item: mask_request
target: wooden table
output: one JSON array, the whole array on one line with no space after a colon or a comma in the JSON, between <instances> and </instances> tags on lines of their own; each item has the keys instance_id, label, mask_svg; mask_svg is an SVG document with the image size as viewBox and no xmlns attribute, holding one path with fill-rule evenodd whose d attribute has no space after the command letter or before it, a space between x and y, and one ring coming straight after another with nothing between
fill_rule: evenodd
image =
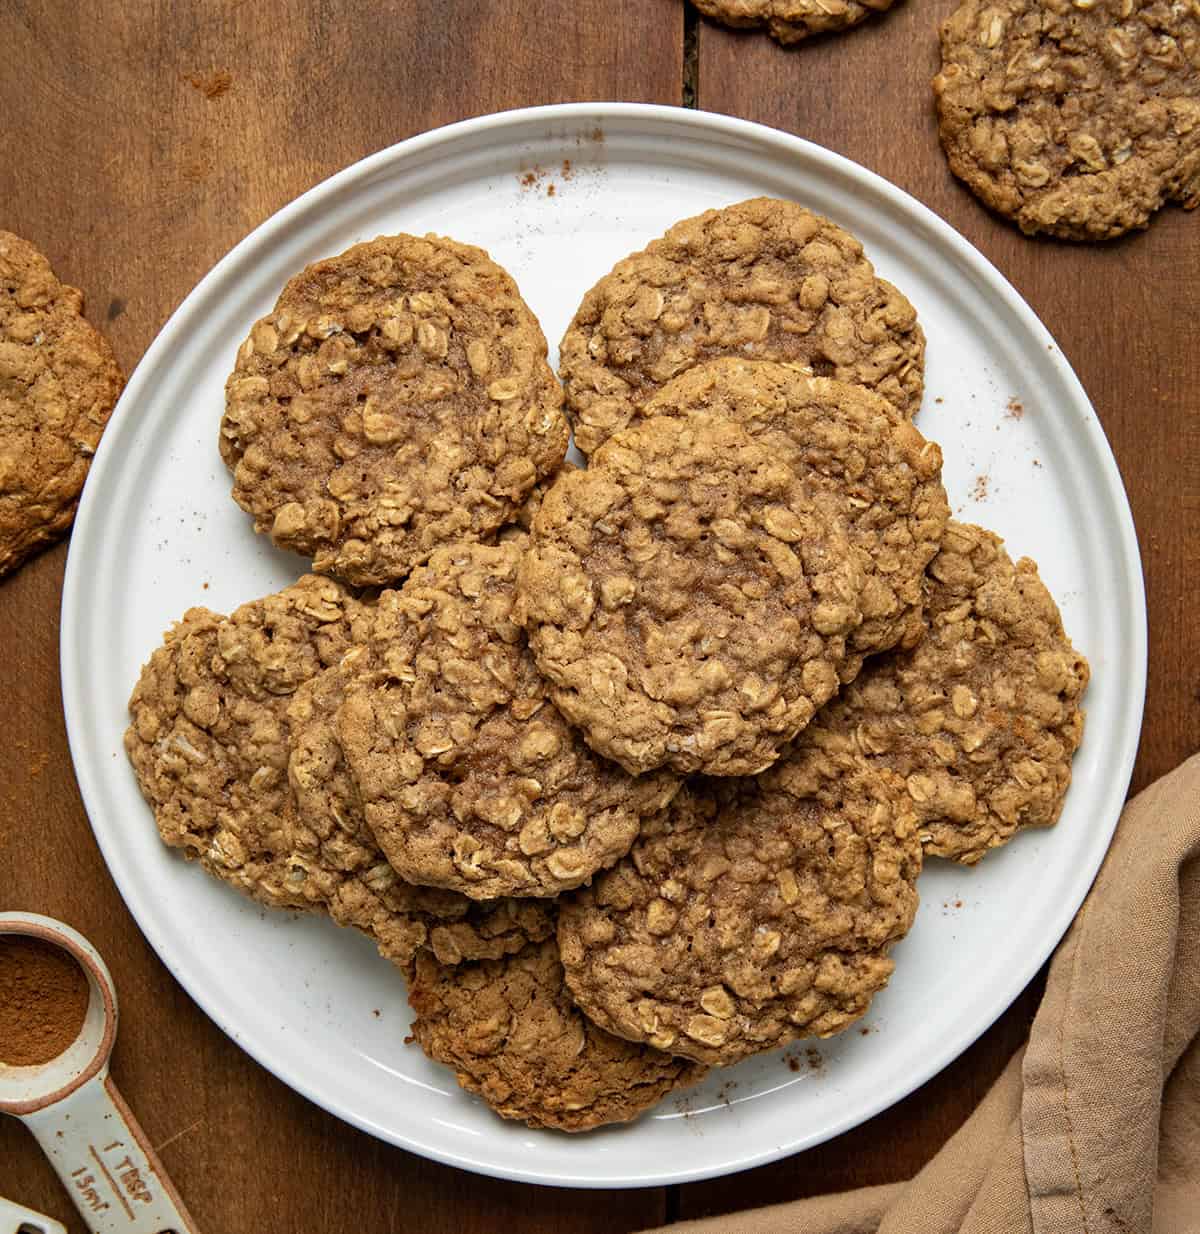
<instances>
[{"instance_id":1,"label":"wooden table","mask_svg":"<svg viewBox=\"0 0 1200 1234\"><path fill-rule=\"evenodd\" d=\"M1141 787L1200 746L1200 624L1192 608L1200 562L1200 362L1195 320L1200 274L1200 219L1170 209L1144 234L1088 248L1027 239L982 208L949 174L936 140L929 80L937 66L936 26L958 0L912 0L851 34L784 51L759 34L734 34L700 20L678 0L309 0L81 5L72 0L10 0L0 8L0 223L46 250L60 276L86 290L90 318L107 332L128 371L189 288L237 241L285 202L344 165L409 135L471 115L547 102L610 99L693 105L772 124L832 148L872 168L931 206L995 262L1048 324L1087 387L1115 449L1138 525L1149 597L1150 668L1146 723L1133 786ZM1037 981L963 1058L902 1103L853 1132L805 1154L736 1177L677 1188L601 1193L540 1189L464 1175L370 1139L297 1096L243 1054L192 1004L147 945L115 890L93 840L71 772L59 697L57 621L65 548L56 547L0 586L0 690L10 735L0 746L0 905L62 916L90 937L109 960L125 1009L113 1071L206 1232L371 1230L466 1234L476 1231L616 1231L911 1176L961 1124L1027 1030L1041 988ZM0 1118L0 1191L83 1230L65 1194L21 1126Z\"/></svg>"}]
</instances>

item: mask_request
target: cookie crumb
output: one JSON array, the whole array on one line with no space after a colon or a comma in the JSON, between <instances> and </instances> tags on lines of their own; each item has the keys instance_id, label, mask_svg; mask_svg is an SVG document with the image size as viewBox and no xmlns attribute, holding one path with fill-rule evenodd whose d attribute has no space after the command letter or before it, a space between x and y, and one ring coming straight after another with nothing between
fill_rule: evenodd
<instances>
[{"instance_id":1,"label":"cookie crumb","mask_svg":"<svg viewBox=\"0 0 1200 1234\"><path fill-rule=\"evenodd\" d=\"M818 1072L822 1070L824 1065L824 1058L818 1050L812 1047L808 1047L805 1052L806 1059L810 1070Z\"/></svg>"},{"instance_id":2,"label":"cookie crumb","mask_svg":"<svg viewBox=\"0 0 1200 1234\"><path fill-rule=\"evenodd\" d=\"M106 320L111 322L123 314L126 307L126 301L122 298L113 296L110 300L106 313Z\"/></svg>"},{"instance_id":3,"label":"cookie crumb","mask_svg":"<svg viewBox=\"0 0 1200 1234\"><path fill-rule=\"evenodd\" d=\"M935 398L935 403L941 406L944 402L944 399L940 396Z\"/></svg>"},{"instance_id":4,"label":"cookie crumb","mask_svg":"<svg viewBox=\"0 0 1200 1234\"><path fill-rule=\"evenodd\" d=\"M989 496L989 488L990 480L987 473L979 473L976 477L971 493L972 500L979 502L987 500Z\"/></svg>"},{"instance_id":5,"label":"cookie crumb","mask_svg":"<svg viewBox=\"0 0 1200 1234\"><path fill-rule=\"evenodd\" d=\"M525 170L517 177L521 188L526 191L538 189L549 179L551 173L536 163L532 168ZM547 196L554 196L554 184L551 180L547 188Z\"/></svg>"},{"instance_id":6,"label":"cookie crumb","mask_svg":"<svg viewBox=\"0 0 1200 1234\"><path fill-rule=\"evenodd\" d=\"M788 1069L794 1073L798 1073L801 1068L800 1060L791 1054L784 1055L784 1062Z\"/></svg>"},{"instance_id":7,"label":"cookie crumb","mask_svg":"<svg viewBox=\"0 0 1200 1234\"><path fill-rule=\"evenodd\" d=\"M1006 405L1006 418L1016 420L1021 420L1025 413L1025 408L1020 400L1013 396Z\"/></svg>"},{"instance_id":8,"label":"cookie crumb","mask_svg":"<svg viewBox=\"0 0 1200 1234\"><path fill-rule=\"evenodd\" d=\"M227 69L219 69L206 74L197 72L185 75L185 80L209 100L214 100L223 96L230 90L233 80L232 75Z\"/></svg>"},{"instance_id":9,"label":"cookie crumb","mask_svg":"<svg viewBox=\"0 0 1200 1234\"><path fill-rule=\"evenodd\" d=\"M381 1016L381 1010L377 1008L372 1010L373 1017L380 1018Z\"/></svg>"},{"instance_id":10,"label":"cookie crumb","mask_svg":"<svg viewBox=\"0 0 1200 1234\"><path fill-rule=\"evenodd\" d=\"M562 161L561 168L561 176L563 180L570 180L574 174L571 160L567 158Z\"/></svg>"}]
</instances>

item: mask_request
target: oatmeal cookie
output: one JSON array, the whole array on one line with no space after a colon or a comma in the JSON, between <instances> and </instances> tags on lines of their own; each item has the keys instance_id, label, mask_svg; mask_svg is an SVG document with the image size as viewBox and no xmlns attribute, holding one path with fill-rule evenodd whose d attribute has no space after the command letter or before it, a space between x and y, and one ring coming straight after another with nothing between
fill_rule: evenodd
<instances>
[{"instance_id":1,"label":"oatmeal cookie","mask_svg":"<svg viewBox=\"0 0 1200 1234\"><path fill-rule=\"evenodd\" d=\"M940 477L942 452L882 398L863 387L811 376L788 365L727 357L692 368L667 384L644 405L645 416L684 416L697 411L732 418L799 470L815 500L833 502L834 517L848 525L851 543L867 581L861 600L863 622L852 634L852 646L865 654L887 650L920 629L925 568L938 550L950 509Z\"/></svg>"},{"instance_id":2,"label":"oatmeal cookie","mask_svg":"<svg viewBox=\"0 0 1200 1234\"><path fill-rule=\"evenodd\" d=\"M714 1065L724 1065L804 1036L830 1036L862 1016L893 970L888 947L907 932L915 916L921 856L912 806L898 778L861 765L820 785L814 794L795 784L787 756L757 780L689 782L664 814L647 825L629 857L561 904L558 937L568 986L581 1009L601 1027L634 1041Z\"/></svg>"},{"instance_id":3,"label":"oatmeal cookie","mask_svg":"<svg viewBox=\"0 0 1200 1234\"><path fill-rule=\"evenodd\" d=\"M374 939L383 955L405 966L419 946L427 947L444 964L503 956L551 934L553 918L540 902L507 898L481 903L442 889L410 885L392 869L367 824L363 807L336 733L336 715L345 697L346 684L360 668L368 648L352 645L339 662L300 686L286 708L289 736L288 774L297 810L289 859L293 871L303 870L310 894L314 891L336 923L357 928ZM365 609L351 636L365 639L371 615Z\"/></svg>"},{"instance_id":4,"label":"oatmeal cookie","mask_svg":"<svg viewBox=\"0 0 1200 1234\"><path fill-rule=\"evenodd\" d=\"M640 408L660 386L692 365L724 355L801 364L817 375L868 386L910 417L918 410L922 391L924 337L911 304L890 284L877 278L858 241L837 225L789 201L759 197L678 223L646 249L622 260L588 292L562 340L560 368L578 447L586 455L638 416Z\"/></svg>"},{"instance_id":5,"label":"oatmeal cookie","mask_svg":"<svg viewBox=\"0 0 1200 1234\"><path fill-rule=\"evenodd\" d=\"M278 544L313 558L313 569L361 585L385 584L402 578L443 542L487 537L513 518L538 480L558 468L569 441L560 388L546 362L546 340L511 278L479 249L437 237L380 237L308 267L286 285L273 312L255 324L240 350L228 384L220 437L221 454L234 475L233 497Z\"/></svg>"},{"instance_id":6,"label":"oatmeal cookie","mask_svg":"<svg viewBox=\"0 0 1200 1234\"><path fill-rule=\"evenodd\" d=\"M1056 605L1028 558L1013 564L995 535L978 527L952 522L929 572L928 635L917 647L868 662L859 678L821 712L798 741L796 758L807 759L816 775L837 775L863 757L904 777L918 813L925 853L972 864L1023 828L1056 823L1071 777L1071 759L1082 738L1083 714L1079 704L1090 674L1087 661L1070 645Z\"/></svg>"},{"instance_id":7,"label":"oatmeal cookie","mask_svg":"<svg viewBox=\"0 0 1200 1234\"><path fill-rule=\"evenodd\" d=\"M1013 220L1028 234L1043 232L1072 240L1101 240L1147 225L1152 215L1169 200L1193 209L1200 201L1200 9L1189 0L968 0L941 26L942 68L934 80L941 139L952 169L987 205Z\"/></svg>"},{"instance_id":8,"label":"oatmeal cookie","mask_svg":"<svg viewBox=\"0 0 1200 1234\"><path fill-rule=\"evenodd\" d=\"M520 544L463 545L440 549L397 590L384 592L372 612L366 643L371 655L349 681L337 720L339 737L365 805L367 822L394 869L411 882L451 888L481 900L506 895L549 897L583 882L627 853L643 819L663 809L679 786L676 777L662 772L636 779L592 752L552 705L513 614Z\"/></svg>"},{"instance_id":9,"label":"oatmeal cookie","mask_svg":"<svg viewBox=\"0 0 1200 1234\"><path fill-rule=\"evenodd\" d=\"M33 554L56 540L69 528L100 436L123 386L123 378L108 343L82 316L83 293L57 281L46 258L25 240L0 229L0 577L11 572Z\"/></svg>"},{"instance_id":10,"label":"oatmeal cookie","mask_svg":"<svg viewBox=\"0 0 1200 1234\"><path fill-rule=\"evenodd\" d=\"M521 614L538 667L551 683L550 698L595 749L636 774L666 765L678 771L742 776L762 770L838 688L840 671L858 667L848 641L861 620L862 569L850 548L845 527L831 521L787 461L730 419L698 413L681 419L655 417L619 433L597 451L588 470L562 475L534 518L531 545L519 568Z\"/></svg>"},{"instance_id":11,"label":"oatmeal cookie","mask_svg":"<svg viewBox=\"0 0 1200 1234\"><path fill-rule=\"evenodd\" d=\"M736 28L764 27L783 45L795 44L812 35L849 29L859 24L874 12L880 12L889 8L894 0L692 0L696 7L703 14L726 25Z\"/></svg>"},{"instance_id":12,"label":"oatmeal cookie","mask_svg":"<svg viewBox=\"0 0 1200 1234\"><path fill-rule=\"evenodd\" d=\"M145 665L129 705L133 721L125 737L126 750L164 841L198 861L210 873L270 907L325 910L341 923L356 926L372 937L387 957L406 965L418 946L431 946L445 962L502 955L550 932L552 919L539 907L508 902L482 907L451 893L407 886L392 872L368 833L345 785L336 787L337 760L315 731L322 693L306 701L306 689L332 672L348 648L352 622L360 617L358 601L332 580L308 577L282 592L248 604L227 618L203 609L190 610ZM307 728L298 760L292 748L291 724ZM305 787L302 812L288 775Z\"/></svg>"},{"instance_id":13,"label":"oatmeal cookie","mask_svg":"<svg viewBox=\"0 0 1200 1234\"><path fill-rule=\"evenodd\" d=\"M430 1058L454 1068L459 1085L480 1097L502 1117L522 1121L532 1127L574 1132L633 1119L672 1091L701 1079L706 1068L646 1046L633 1044L596 1027L576 1009L565 986L557 947L553 938L500 961L446 967L427 954L419 954L409 978L409 999L416 1013L411 1034Z\"/></svg>"}]
</instances>

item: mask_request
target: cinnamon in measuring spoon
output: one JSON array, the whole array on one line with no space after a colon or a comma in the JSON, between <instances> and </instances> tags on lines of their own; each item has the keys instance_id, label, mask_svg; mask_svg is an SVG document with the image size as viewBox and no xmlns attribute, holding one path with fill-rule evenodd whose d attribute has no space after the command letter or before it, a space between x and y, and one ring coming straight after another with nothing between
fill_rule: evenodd
<instances>
[{"instance_id":1,"label":"cinnamon in measuring spoon","mask_svg":"<svg viewBox=\"0 0 1200 1234\"><path fill-rule=\"evenodd\" d=\"M83 1025L89 999L89 986L86 975L75 960L62 948L40 939L14 934L0 934L0 1064L27 1066L46 1063L62 1054L77 1038Z\"/></svg>"}]
</instances>

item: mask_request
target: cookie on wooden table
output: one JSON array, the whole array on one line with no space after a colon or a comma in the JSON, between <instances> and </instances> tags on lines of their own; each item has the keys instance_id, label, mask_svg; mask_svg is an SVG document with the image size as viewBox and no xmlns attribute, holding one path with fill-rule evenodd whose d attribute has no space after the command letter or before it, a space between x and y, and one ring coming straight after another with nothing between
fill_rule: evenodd
<instances>
[{"instance_id":1,"label":"cookie on wooden table","mask_svg":"<svg viewBox=\"0 0 1200 1234\"><path fill-rule=\"evenodd\" d=\"M454 1068L459 1085L480 1097L502 1117L526 1122L530 1127L575 1132L633 1119L674 1090L702 1079L705 1067L614 1036L589 1021L573 1003L566 988L556 943L551 939L498 961L447 967L427 953L418 953L409 976L409 999L416 1013L411 1032L429 1058Z\"/></svg>"},{"instance_id":2,"label":"cookie on wooden table","mask_svg":"<svg viewBox=\"0 0 1200 1234\"><path fill-rule=\"evenodd\" d=\"M1041 232L1073 240L1102 240L1147 225L1153 214L1169 201L1193 208L1200 202L1200 11L1194 3L1165 0L966 0L941 28L942 68L934 80L941 138L952 169L987 205L1016 222L1028 234Z\"/></svg>"},{"instance_id":3,"label":"cookie on wooden table","mask_svg":"<svg viewBox=\"0 0 1200 1234\"><path fill-rule=\"evenodd\" d=\"M919 816L925 852L971 865L1026 827L1047 827L1057 822L1071 777L1071 761L1083 735L1081 699L1089 678L1088 661L1070 645L1058 609L1029 558L1013 563L996 535L974 526L952 522L929 572L928 634L917 647L868 661L858 679L822 711L797 742L796 758L806 761L816 778L836 776L862 759L903 776Z\"/></svg>"},{"instance_id":4,"label":"cookie on wooden table","mask_svg":"<svg viewBox=\"0 0 1200 1234\"><path fill-rule=\"evenodd\" d=\"M726 357L692 368L667 384L645 404L644 415L683 417L698 411L731 418L798 470L814 499L830 503L836 518L847 525L850 542L867 581L859 602L864 619L851 635L852 646L865 655L886 650L920 630L925 568L938 550L950 510L941 479L941 451L880 396L863 387L811 376L791 366Z\"/></svg>"},{"instance_id":5,"label":"cookie on wooden table","mask_svg":"<svg viewBox=\"0 0 1200 1234\"><path fill-rule=\"evenodd\" d=\"M482 900L507 895L550 897L578 885L628 852L644 819L663 809L678 787L678 778L663 772L636 778L592 751L552 704L513 613L520 542L491 546L465 544L438 550L399 590L383 592L364 629L364 653L349 677L336 723L372 831L395 870L412 882L450 888Z\"/></svg>"},{"instance_id":6,"label":"cookie on wooden table","mask_svg":"<svg viewBox=\"0 0 1200 1234\"><path fill-rule=\"evenodd\" d=\"M804 1036L830 1036L860 1018L894 969L887 950L911 927L918 901L915 885L922 863L915 815L899 778L861 766L819 786L815 794L793 783L789 756L756 780L690 781L660 818L648 824L630 856L560 906L558 937L568 986L582 1010L600 1026L621 1036L712 1065L724 1065Z\"/></svg>"},{"instance_id":7,"label":"cookie on wooden table","mask_svg":"<svg viewBox=\"0 0 1200 1234\"><path fill-rule=\"evenodd\" d=\"M623 259L588 292L561 342L560 367L577 446L589 456L606 439L638 417L645 402L666 382L691 366L724 355L801 364L816 374L868 386L910 417L919 409L923 383L924 336L912 306L892 285L877 277L858 240L840 227L790 201L760 197L682 221L642 251Z\"/></svg>"},{"instance_id":8,"label":"cookie on wooden table","mask_svg":"<svg viewBox=\"0 0 1200 1234\"><path fill-rule=\"evenodd\" d=\"M540 478L555 472L565 453L569 431L561 409L562 392L546 362L546 340L512 279L481 250L445 238L400 235L380 238L308 267L286 285L273 312L253 326L228 381L220 438L221 454L234 475L233 497L277 544L313 558L313 569L358 585L384 584L401 579L443 542L485 538L513 519Z\"/></svg>"},{"instance_id":9,"label":"cookie on wooden table","mask_svg":"<svg viewBox=\"0 0 1200 1234\"><path fill-rule=\"evenodd\" d=\"M45 257L27 241L0 229L0 576L12 572L33 554L59 538L70 527L98 441L123 385L123 377L107 342L82 316L83 293L58 281Z\"/></svg>"},{"instance_id":10,"label":"cookie on wooden table","mask_svg":"<svg viewBox=\"0 0 1200 1234\"><path fill-rule=\"evenodd\" d=\"M644 420L616 435L596 452L588 469L560 476L534 519L530 549L522 559L518 583L522 613L537 666L550 682L550 697L592 747L636 774L666 765L679 772L743 775L762 770L839 686L839 674L858 666L849 642L860 621L865 579L842 524L815 502L790 464L732 420L699 414Z\"/></svg>"},{"instance_id":11,"label":"cookie on wooden table","mask_svg":"<svg viewBox=\"0 0 1200 1234\"><path fill-rule=\"evenodd\" d=\"M795 44L814 34L842 31L858 25L873 13L887 10L894 0L693 0L700 13L734 28L765 27L772 36L784 45Z\"/></svg>"},{"instance_id":12,"label":"cookie on wooden table","mask_svg":"<svg viewBox=\"0 0 1200 1234\"><path fill-rule=\"evenodd\" d=\"M433 946L446 961L502 955L550 932L550 918L538 907L507 902L483 906L447 892L408 886L388 867L349 796L322 794L314 785L335 780L336 760L321 762L326 751L310 735L301 773L308 790L302 812L289 780L293 722L312 724L310 712L295 705L298 692L336 666L350 646L351 625L361 614L359 602L334 581L310 576L277 594L246 605L227 618L203 609L189 610L144 667L129 704L133 721L125 737L126 750L164 841L197 861L211 874L270 907L327 911L341 924L357 926L374 939L385 956L406 965L418 946ZM323 816L317 804L321 799L333 805Z\"/></svg>"}]
</instances>

